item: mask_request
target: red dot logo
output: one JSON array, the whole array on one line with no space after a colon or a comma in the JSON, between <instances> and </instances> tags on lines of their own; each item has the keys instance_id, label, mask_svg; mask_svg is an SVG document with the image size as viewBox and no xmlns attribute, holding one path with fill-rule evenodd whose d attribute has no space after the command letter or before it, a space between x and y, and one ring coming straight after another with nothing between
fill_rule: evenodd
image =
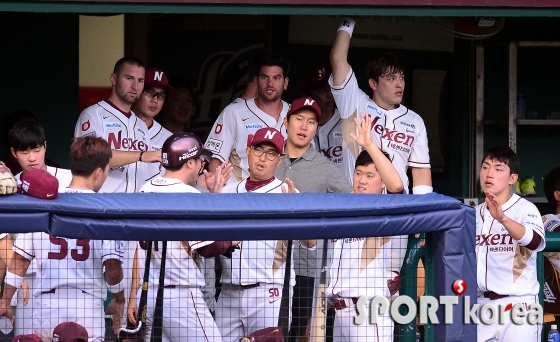
<instances>
[{"instance_id":1,"label":"red dot logo","mask_svg":"<svg viewBox=\"0 0 560 342\"><path fill-rule=\"evenodd\" d=\"M453 284L453 291L457 294L455 295L459 296L466 292L467 287L467 283L463 280L461 279L457 279Z\"/></svg>"}]
</instances>

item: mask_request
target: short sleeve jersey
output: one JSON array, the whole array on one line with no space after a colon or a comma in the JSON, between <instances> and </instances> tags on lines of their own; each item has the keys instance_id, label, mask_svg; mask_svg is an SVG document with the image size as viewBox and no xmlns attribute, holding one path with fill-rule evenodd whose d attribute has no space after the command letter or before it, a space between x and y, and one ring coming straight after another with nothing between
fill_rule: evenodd
<instances>
[{"instance_id":1,"label":"short sleeve jersey","mask_svg":"<svg viewBox=\"0 0 560 342\"><path fill-rule=\"evenodd\" d=\"M357 128L354 122L354 117L361 123L361 115L370 115L372 122L371 134L374 142L379 146L381 150L387 152L403 182L404 188L408 190L408 178L406 174L408 167L430 168L428 144L425 126L421 117L401 104L395 109L387 110L380 107L359 88L354 72L350 70L344 82L339 86L333 86L332 74L329 81L335 101L340 112L343 143L343 154L344 174L352 183L355 160L362 149L350 137L350 133L357 134Z\"/></svg>"},{"instance_id":2,"label":"short sleeve jersey","mask_svg":"<svg viewBox=\"0 0 560 342\"><path fill-rule=\"evenodd\" d=\"M336 165L341 172L344 172L344 166L343 161L344 157L343 150L343 141L341 119L339 110L336 109L331 119L324 124L318 127L316 135L313 140L315 148L321 152L327 158Z\"/></svg>"},{"instance_id":3,"label":"short sleeve jersey","mask_svg":"<svg viewBox=\"0 0 560 342\"><path fill-rule=\"evenodd\" d=\"M74 287L103 300L106 299L107 289L103 272L103 262L110 259L116 259L122 262L124 250L123 241L79 239L71 239L56 237L40 232L24 234L19 234L13 246L14 252L31 261L35 259L37 264L36 275L33 286L33 296L37 296L42 292L61 287ZM69 189L60 192L70 192L93 193L93 191Z\"/></svg>"},{"instance_id":4,"label":"short sleeve jersey","mask_svg":"<svg viewBox=\"0 0 560 342\"><path fill-rule=\"evenodd\" d=\"M107 101L100 101L82 111L75 128L74 137L89 136L96 136L105 139L113 150L128 151L146 151L150 150L150 141L147 125L133 113L123 113L113 105ZM111 168L107 179L100 190L100 192L137 192L144 183L146 179L145 172L145 168L141 166L142 162L135 162L130 164L118 167Z\"/></svg>"},{"instance_id":5,"label":"short sleeve jersey","mask_svg":"<svg viewBox=\"0 0 560 342\"><path fill-rule=\"evenodd\" d=\"M287 242L286 240L255 240L251 241L241 241L237 250L233 253L231 259L221 256L222 272L221 284L248 285L262 282L276 285L281 287L283 284L285 271ZM258 193L282 193L281 186L286 184L275 177L272 182L257 189L251 192ZM223 193L246 193L247 191L245 187L246 179L241 182L227 185L222 190ZM295 286L295 276L292 268L290 284Z\"/></svg>"},{"instance_id":6,"label":"short sleeve jersey","mask_svg":"<svg viewBox=\"0 0 560 342\"><path fill-rule=\"evenodd\" d=\"M193 258L193 253L196 249L212 243L214 241L168 241L167 246L165 274L165 285L171 285L197 287L201 287L205 285L204 276L199 267ZM164 178L158 176L147 183L141 188L140 192L153 193L199 193L199 191L177 179L173 178ZM163 245L161 241L153 243L150 276L149 281L151 286L157 287L159 280L159 272L161 265L162 249ZM142 250L138 257L144 256L145 252Z\"/></svg>"},{"instance_id":7,"label":"short sleeve jersey","mask_svg":"<svg viewBox=\"0 0 560 342\"><path fill-rule=\"evenodd\" d=\"M539 212L535 205L513 193L509 200L502 205L502 210L509 218L542 237L541 243L536 250L530 250L511 237L503 225L492 217L485 202L476 206L476 240L477 274L478 292L492 291L501 295L511 295L516 296L535 295L539 293L540 288L537 278L537 269L536 264L537 252L544 249L545 243L543 223Z\"/></svg>"},{"instance_id":8,"label":"short sleeve jersey","mask_svg":"<svg viewBox=\"0 0 560 342\"><path fill-rule=\"evenodd\" d=\"M283 107L278 120L262 111L255 103L254 99L250 99L232 103L225 108L219 116L214 124L205 144L205 148L213 152L213 157L223 161L228 161L232 163L233 167L233 174L228 183L235 183L240 181L249 177L248 166L248 158L246 153L246 149L254 134L259 128L272 127L280 131L285 139L287 135L283 121L289 109L289 104L283 101L282 102Z\"/></svg>"},{"instance_id":9,"label":"short sleeve jersey","mask_svg":"<svg viewBox=\"0 0 560 342\"><path fill-rule=\"evenodd\" d=\"M150 140L150 151L161 151L163 145L166 139L172 135L172 133L163 127L157 122L154 120L152 126L148 128L148 132ZM146 182L158 176L162 176L165 170L162 166L160 162L155 163L141 163L144 168L145 168Z\"/></svg>"}]
</instances>

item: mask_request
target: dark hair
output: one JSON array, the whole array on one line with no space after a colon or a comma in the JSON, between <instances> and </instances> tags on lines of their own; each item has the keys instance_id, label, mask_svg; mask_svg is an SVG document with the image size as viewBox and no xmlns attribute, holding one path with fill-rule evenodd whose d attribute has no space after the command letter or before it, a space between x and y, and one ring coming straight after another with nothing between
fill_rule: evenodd
<instances>
[{"instance_id":1,"label":"dark hair","mask_svg":"<svg viewBox=\"0 0 560 342\"><path fill-rule=\"evenodd\" d=\"M92 136L86 136L84 137L75 138L70 148L70 167L72 175L85 177L89 177L98 168L104 169L108 164L112 155L112 152L108 142L101 138Z\"/></svg>"},{"instance_id":2,"label":"dark hair","mask_svg":"<svg viewBox=\"0 0 560 342\"><path fill-rule=\"evenodd\" d=\"M520 161L518 156L510 147L506 146L495 146L486 151L482 159L482 163L488 159L493 161L497 161L506 164L510 169L510 174L519 174L520 168Z\"/></svg>"},{"instance_id":3,"label":"dark hair","mask_svg":"<svg viewBox=\"0 0 560 342\"><path fill-rule=\"evenodd\" d=\"M14 151L26 151L29 149L34 149L45 145L46 139L45 131L39 123L34 120L26 119L18 122L11 127L8 134L10 147L14 149Z\"/></svg>"},{"instance_id":4,"label":"dark hair","mask_svg":"<svg viewBox=\"0 0 560 342\"><path fill-rule=\"evenodd\" d=\"M12 126L16 123L23 120L36 120L36 119L32 112L24 109L20 109L7 114L2 120L1 126L2 128L2 139L6 139L6 143L9 144L8 135L9 137L9 131Z\"/></svg>"},{"instance_id":5,"label":"dark hair","mask_svg":"<svg viewBox=\"0 0 560 342\"><path fill-rule=\"evenodd\" d=\"M558 205L558 204L554 197L554 191L560 191L560 167L556 167L548 172L544 179L543 186L546 198L550 207L554 213Z\"/></svg>"},{"instance_id":6,"label":"dark hair","mask_svg":"<svg viewBox=\"0 0 560 342\"><path fill-rule=\"evenodd\" d=\"M256 61L255 64L256 66L255 71L257 72L257 76L259 75L263 66L277 66L282 68L284 78L288 78L290 71L290 63L280 55L277 53L271 52L262 54Z\"/></svg>"},{"instance_id":7,"label":"dark hair","mask_svg":"<svg viewBox=\"0 0 560 342\"><path fill-rule=\"evenodd\" d=\"M143 62L139 59L135 57L129 56L131 57L124 57L118 60L115 64L113 71L114 74L119 75L123 68L124 64L136 65L136 66L140 67L145 68L145 66Z\"/></svg>"},{"instance_id":8,"label":"dark hair","mask_svg":"<svg viewBox=\"0 0 560 342\"><path fill-rule=\"evenodd\" d=\"M367 151L363 150L358 156L355 163L355 169L359 166L367 166L374 163L371 157ZM384 151L381 152L390 160L390 158L388 154Z\"/></svg>"},{"instance_id":9,"label":"dark hair","mask_svg":"<svg viewBox=\"0 0 560 342\"><path fill-rule=\"evenodd\" d=\"M404 73L404 62L400 60L397 56L391 53L384 53L375 57L367 63L366 72L368 79L372 79L376 82L379 82L379 77L400 73Z\"/></svg>"},{"instance_id":10,"label":"dark hair","mask_svg":"<svg viewBox=\"0 0 560 342\"><path fill-rule=\"evenodd\" d=\"M169 84L175 89L185 89L189 91L193 98L193 102L195 96L194 89L191 84L186 78L180 77L169 77Z\"/></svg>"}]
</instances>

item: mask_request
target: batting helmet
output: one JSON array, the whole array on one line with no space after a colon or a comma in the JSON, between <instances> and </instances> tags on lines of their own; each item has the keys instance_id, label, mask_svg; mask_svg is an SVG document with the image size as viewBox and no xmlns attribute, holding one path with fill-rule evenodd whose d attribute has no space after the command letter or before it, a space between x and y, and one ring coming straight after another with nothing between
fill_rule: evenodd
<instances>
[{"instance_id":1,"label":"batting helmet","mask_svg":"<svg viewBox=\"0 0 560 342\"><path fill-rule=\"evenodd\" d=\"M302 91L307 91L316 89L320 89L326 85L331 74L331 69L321 66L316 66L309 69L304 76L301 81L301 87Z\"/></svg>"},{"instance_id":2,"label":"batting helmet","mask_svg":"<svg viewBox=\"0 0 560 342\"><path fill-rule=\"evenodd\" d=\"M201 141L195 134L186 132L179 132L167 138L162 147L162 165L165 167L169 167L180 166L190 159L199 157L205 150Z\"/></svg>"}]
</instances>

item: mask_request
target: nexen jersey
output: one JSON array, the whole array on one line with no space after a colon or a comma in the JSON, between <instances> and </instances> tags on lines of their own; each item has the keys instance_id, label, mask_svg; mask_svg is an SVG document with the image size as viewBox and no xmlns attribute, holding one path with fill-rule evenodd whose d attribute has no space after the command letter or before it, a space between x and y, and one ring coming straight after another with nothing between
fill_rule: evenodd
<instances>
[{"instance_id":1,"label":"nexen jersey","mask_svg":"<svg viewBox=\"0 0 560 342\"><path fill-rule=\"evenodd\" d=\"M75 128L75 137L88 136L96 136L105 139L113 150L128 151L148 151L150 148L150 144L147 125L133 113L123 113L107 101L101 101L82 111ZM124 166L111 168L108 177L99 192L137 192L146 180L144 163L136 162Z\"/></svg>"},{"instance_id":2,"label":"nexen jersey","mask_svg":"<svg viewBox=\"0 0 560 342\"><path fill-rule=\"evenodd\" d=\"M330 296L339 296L344 298L359 297L363 295L367 296L368 300L378 295L390 297L387 281L399 273L407 246L407 236L350 238L331 240L332 254L332 262L329 268L330 277L328 292ZM397 258L399 262L392 262L395 253L401 254L402 258Z\"/></svg>"},{"instance_id":3,"label":"nexen jersey","mask_svg":"<svg viewBox=\"0 0 560 342\"><path fill-rule=\"evenodd\" d=\"M231 259L221 256L222 274L221 283L231 285L248 285L262 282L271 284L275 284L282 288L284 279L286 262L287 240L258 240L256 241L241 241L238 246L240 248L233 251ZM276 178L272 182L251 192L256 193L282 193L281 186L288 187L285 183ZM222 193L247 193L245 188L246 180L236 184L228 184L223 188ZM295 286L295 274L292 263L292 268L290 274L290 285Z\"/></svg>"},{"instance_id":4,"label":"nexen jersey","mask_svg":"<svg viewBox=\"0 0 560 342\"><path fill-rule=\"evenodd\" d=\"M380 107L359 88L355 75L351 69L342 85L333 87L333 75L328 79L331 87L333 96L341 115L344 157L344 174L351 183L353 180L354 164L361 149L349 135L351 133L357 134L357 129L354 118L361 122L361 114L370 115L372 122L371 134L374 142L384 151L388 153L402 181L406 192L408 187L407 167L430 168L428 144L425 126L421 117L401 104L398 108L387 111Z\"/></svg>"},{"instance_id":5,"label":"nexen jersey","mask_svg":"<svg viewBox=\"0 0 560 342\"><path fill-rule=\"evenodd\" d=\"M192 257L193 251L206 245L213 243L213 241L167 241L167 248L165 270L165 284L170 285L194 287L201 287L205 285L204 275ZM156 177L142 187L140 192L159 193L200 193L199 191L177 179L171 178ZM162 249L163 245L161 241L157 241L153 243L149 277L150 287L157 288L159 281L159 276L161 265ZM142 250L139 249L138 259L141 260L145 259L145 250L147 246L140 243Z\"/></svg>"},{"instance_id":6,"label":"nexen jersey","mask_svg":"<svg viewBox=\"0 0 560 342\"><path fill-rule=\"evenodd\" d=\"M477 274L478 292L492 291L498 294L518 296L531 295L538 295L540 288L537 278L537 270L536 265L537 253L545 248L544 230L542 220L539 212L535 205L513 193L509 200L502 205L503 212L512 220L522 225L527 229L531 229L542 238L541 243L536 250L532 251L520 245L518 241L513 239L502 224L493 218L488 210L486 203L479 204L476 208L476 240Z\"/></svg>"},{"instance_id":7,"label":"nexen jersey","mask_svg":"<svg viewBox=\"0 0 560 342\"><path fill-rule=\"evenodd\" d=\"M37 296L46 291L60 287L71 287L80 289L93 296L105 300L107 295L107 287L104 277L103 264L106 260L115 259L123 261L124 249L123 241L96 240L84 239L69 239L56 237L40 232L20 234L14 244L13 251L30 261L36 260L36 275L32 286L33 296ZM81 193L94 193L92 191L73 189L66 189L60 192Z\"/></svg>"},{"instance_id":8,"label":"nexen jersey","mask_svg":"<svg viewBox=\"0 0 560 342\"><path fill-rule=\"evenodd\" d=\"M163 144L172 133L163 127L157 122L154 120L152 126L148 128L148 132L150 140L150 151L161 151ZM157 176L164 174L165 170L162 166L160 162L155 163L143 163L146 171L145 176L146 174L146 182L152 179Z\"/></svg>"},{"instance_id":9,"label":"nexen jersey","mask_svg":"<svg viewBox=\"0 0 560 342\"><path fill-rule=\"evenodd\" d=\"M313 141L316 149L323 153L323 155L334 163L340 171L344 173L344 166L343 161L344 157L343 152L343 141L341 119L339 110L336 108L334 113L330 120L321 126L318 127L316 135Z\"/></svg>"},{"instance_id":10,"label":"nexen jersey","mask_svg":"<svg viewBox=\"0 0 560 342\"><path fill-rule=\"evenodd\" d=\"M253 98L243 101L235 102L227 106L218 117L213 127L205 144L205 148L213 152L213 157L223 161L231 162L233 166L233 175L227 183L235 183L240 181L249 177L248 166L248 158L246 153L246 149L254 134L258 129L269 127L275 128L282 133L283 137L287 137L284 120L289 109L289 104L282 100L283 107L278 120L267 114L257 107Z\"/></svg>"}]
</instances>

